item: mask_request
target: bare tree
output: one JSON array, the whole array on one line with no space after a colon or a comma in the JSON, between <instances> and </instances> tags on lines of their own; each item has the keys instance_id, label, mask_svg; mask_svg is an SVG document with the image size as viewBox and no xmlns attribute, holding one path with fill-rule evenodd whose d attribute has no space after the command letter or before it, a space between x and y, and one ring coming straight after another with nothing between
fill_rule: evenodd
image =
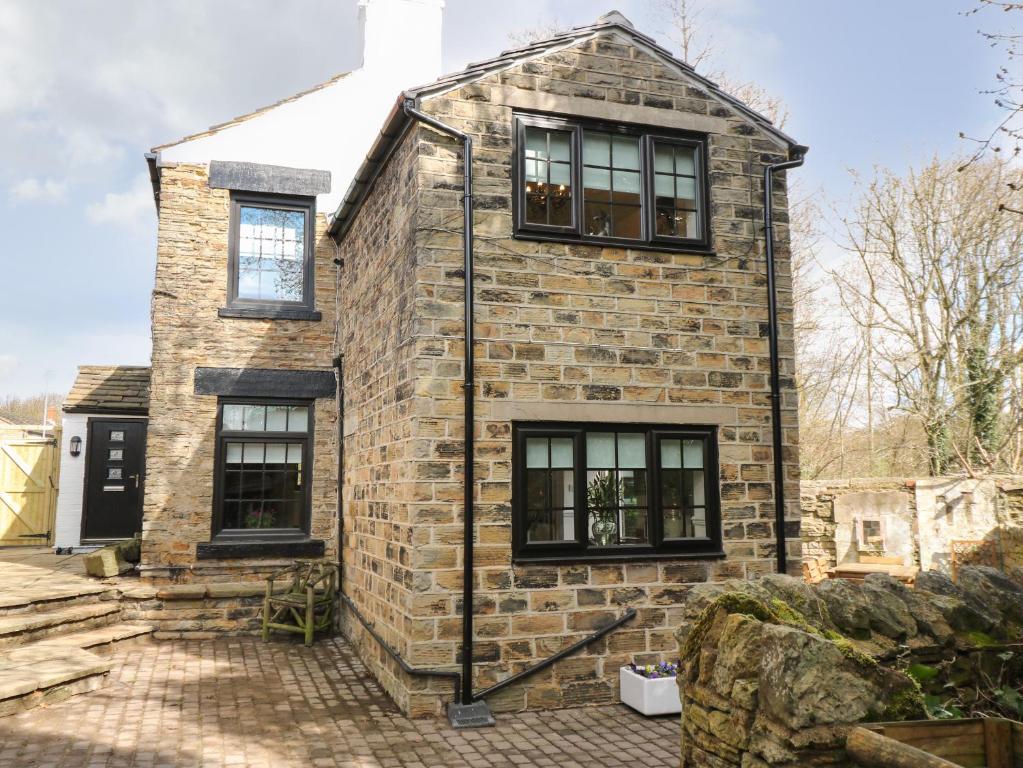
<instances>
[{"instance_id":1,"label":"bare tree","mask_svg":"<svg viewBox=\"0 0 1023 768\"><path fill-rule=\"evenodd\" d=\"M718 49L711 29L714 23L713 16L709 11L712 6L708 0L649 0L656 14L660 16L670 31L670 36L677 49L682 60L705 77L717 83L722 89L770 119L779 128L783 127L788 118L788 109L780 98L772 95L753 81L737 81L727 75L717 64Z\"/></svg>"},{"instance_id":2,"label":"bare tree","mask_svg":"<svg viewBox=\"0 0 1023 768\"><path fill-rule=\"evenodd\" d=\"M1002 118L993 130L985 136L973 137L960 133L961 137L975 143L975 151L965 164L973 163L989 152L1000 153L1007 148L1014 157L1023 150L1023 78L1019 77L1020 66L1023 61L1023 35L1013 24L1023 21L1023 3L998 0L977 0L977 5L963 14L967 16L976 16L1000 10L1001 29L992 30L996 25L988 14L982 17L989 28L977 31L991 47L1001 49L1005 58L994 75L995 83L993 87L982 92L993 97L995 105L1002 112Z\"/></svg>"},{"instance_id":3,"label":"bare tree","mask_svg":"<svg viewBox=\"0 0 1023 768\"><path fill-rule=\"evenodd\" d=\"M510 42L517 46L523 47L542 40L557 36L567 31L569 27L560 23L556 18L553 22L537 23L536 25L509 32L507 36Z\"/></svg>"},{"instance_id":4,"label":"bare tree","mask_svg":"<svg viewBox=\"0 0 1023 768\"><path fill-rule=\"evenodd\" d=\"M956 469L970 472L1000 468L1019 469L1013 451L1020 441L1019 404L1011 397L1023 358L1023 310L1019 287L1023 278L1023 222L1001 209L1015 204L1017 195L1005 183L1012 170L1003 160L984 160L963 166L961 161L935 161L903 177L881 170L863 190L859 205L844 222L851 262L846 269L831 271L839 290L843 310L870 339L868 347L876 360L873 368L890 390L892 412L913 416L922 428L931 475Z\"/></svg>"}]
</instances>

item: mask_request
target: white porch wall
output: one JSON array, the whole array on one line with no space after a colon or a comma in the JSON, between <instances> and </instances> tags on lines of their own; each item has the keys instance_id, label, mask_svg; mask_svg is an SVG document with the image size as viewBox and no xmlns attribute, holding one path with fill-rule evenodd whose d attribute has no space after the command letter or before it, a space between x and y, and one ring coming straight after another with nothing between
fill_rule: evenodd
<instances>
[{"instance_id":1,"label":"white porch wall","mask_svg":"<svg viewBox=\"0 0 1023 768\"><path fill-rule=\"evenodd\" d=\"M80 542L84 494L85 469L88 446L88 419L93 418L106 419L139 418L137 414L133 415L65 413L62 418L62 426L59 487L55 518L55 548L80 547ZM82 439L81 453L76 457L70 456L70 441L75 435ZM96 549L91 546L82 549Z\"/></svg>"}]
</instances>

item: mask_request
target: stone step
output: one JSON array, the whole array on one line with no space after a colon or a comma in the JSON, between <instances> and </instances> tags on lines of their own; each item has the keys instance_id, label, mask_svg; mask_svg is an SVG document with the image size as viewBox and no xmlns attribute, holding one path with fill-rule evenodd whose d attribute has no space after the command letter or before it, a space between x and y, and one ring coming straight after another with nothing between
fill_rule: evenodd
<instances>
[{"instance_id":1,"label":"stone step","mask_svg":"<svg viewBox=\"0 0 1023 768\"><path fill-rule=\"evenodd\" d=\"M38 642L42 645L75 647L97 653L103 653L112 649L116 645L134 640L146 640L151 639L154 629L153 625L137 622L121 622L93 629L56 636Z\"/></svg>"},{"instance_id":2,"label":"stone step","mask_svg":"<svg viewBox=\"0 0 1023 768\"><path fill-rule=\"evenodd\" d=\"M77 647L44 643L34 643L0 651L0 717L17 713L42 704L55 703L75 694L93 690L101 687L112 663L95 654Z\"/></svg>"},{"instance_id":3,"label":"stone step","mask_svg":"<svg viewBox=\"0 0 1023 768\"><path fill-rule=\"evenodd\" d=\"M110 585L104 584L58 585L33 585L27 586L5 583L3 592L0 596L0 617L36 612L53 610L74 605L93 603L103 600L116 600L119 592Z\"/></svg>"},{"instance_id":4,"label":"stone step","mask_svg":"<svg viewBox=\"0 0 1023 768\"><path fill-rule=\"evenodd\" d=\"M0 650L63 634L93 629L117 622L120 618L121 606L115 601L80 605L73 605L55 610L27 612L0 617Z\"/></svg>"}]
</instances>

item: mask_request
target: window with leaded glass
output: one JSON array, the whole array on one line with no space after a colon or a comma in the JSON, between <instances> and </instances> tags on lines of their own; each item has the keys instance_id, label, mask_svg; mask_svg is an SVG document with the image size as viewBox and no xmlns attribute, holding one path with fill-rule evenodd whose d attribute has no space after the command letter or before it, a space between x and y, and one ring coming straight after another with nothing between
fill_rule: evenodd
<instances>
[{"instance_id":1,"label":"window with leaded glass","mask_svg":"<svg viewBox=\"0 0 1023 768\"><path fill-rule=\"evenodd\" d=\"M279 196L235 193L232 198L230 241L228 299L228 308L274 308L285 311L311 309L313 305L313 241L312 226L314 211L314 198L294 198Z\"/></svg>"},{"instance_id":2,"label":"window with leaded glass","mask_svg":"<svg viewBox=\"0 0 1023 768\"><path fill-rule=\"evenodd\" d=\"M308 531L311 435L311 404L306 401L221 401L218 431L218 465L215 520L217 532L231 534L258 534Z\"/></svg>"},{"instance_id":3,"label":"window with leaded glass","mask_svg":"<svg viewBox=\"0 0 1023 768\"><path fill-rule=\"evenodd\" d=\"M721 539L715 430L708 427L633 426L553 423L515 423L513 431L513 539L516 560L624 557L700 553L712 556L721 554Z\"/></svg>"},{"instance_id":4,"label":"window with leaded glass","mask_svg":"<svg viewBox=\"0 0 1023 768\"><path fill-rule=\"evenodd\" d=\"M520 238L571 242L575 241L628 247L667 250L706 250L710 247L707 222L706 137L692 134L669 134L629 124L608 124L587 120L520 114L516 115L515 214L515 235Z\"/></svg>"}]
</instances>

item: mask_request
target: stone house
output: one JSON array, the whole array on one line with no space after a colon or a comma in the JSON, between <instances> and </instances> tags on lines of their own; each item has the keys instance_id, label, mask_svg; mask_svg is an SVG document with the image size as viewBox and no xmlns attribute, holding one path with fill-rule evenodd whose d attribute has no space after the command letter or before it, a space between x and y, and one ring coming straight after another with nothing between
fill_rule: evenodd
<instances>
[{"instance_id":1,"label":"stone house","mask_svg":"<svg viewBox=\"0 0 1023 768\"><path fill-rule=\"evenodd\" d=\"M149 158L159 217L141 568L144 578L193 590L209 583L255 578L295 557L322 557L342 562L343 631L404 712L440 713L460 670L462 699L540 665L540 669L485 696L492 709L547 708L615 700L619 665L671 656L683 599L693 583L771 573L799 554L798 468L785 179L779 168L772 185L777 312L770 312L764 229L765 184L771 164L797 165L806 149L687 66L616 13L411 89L439 72L440 0L364 0L365 67L259 112L154 151ZM248 615L210 612L208 605L166 630L248 629ZM777 331L777 412L772 416L772 327ZM606 629L579 652L546 666L542 662ZM780 469L788 502L776 510L775 473Z\"/></svg>"}]
</instances>

